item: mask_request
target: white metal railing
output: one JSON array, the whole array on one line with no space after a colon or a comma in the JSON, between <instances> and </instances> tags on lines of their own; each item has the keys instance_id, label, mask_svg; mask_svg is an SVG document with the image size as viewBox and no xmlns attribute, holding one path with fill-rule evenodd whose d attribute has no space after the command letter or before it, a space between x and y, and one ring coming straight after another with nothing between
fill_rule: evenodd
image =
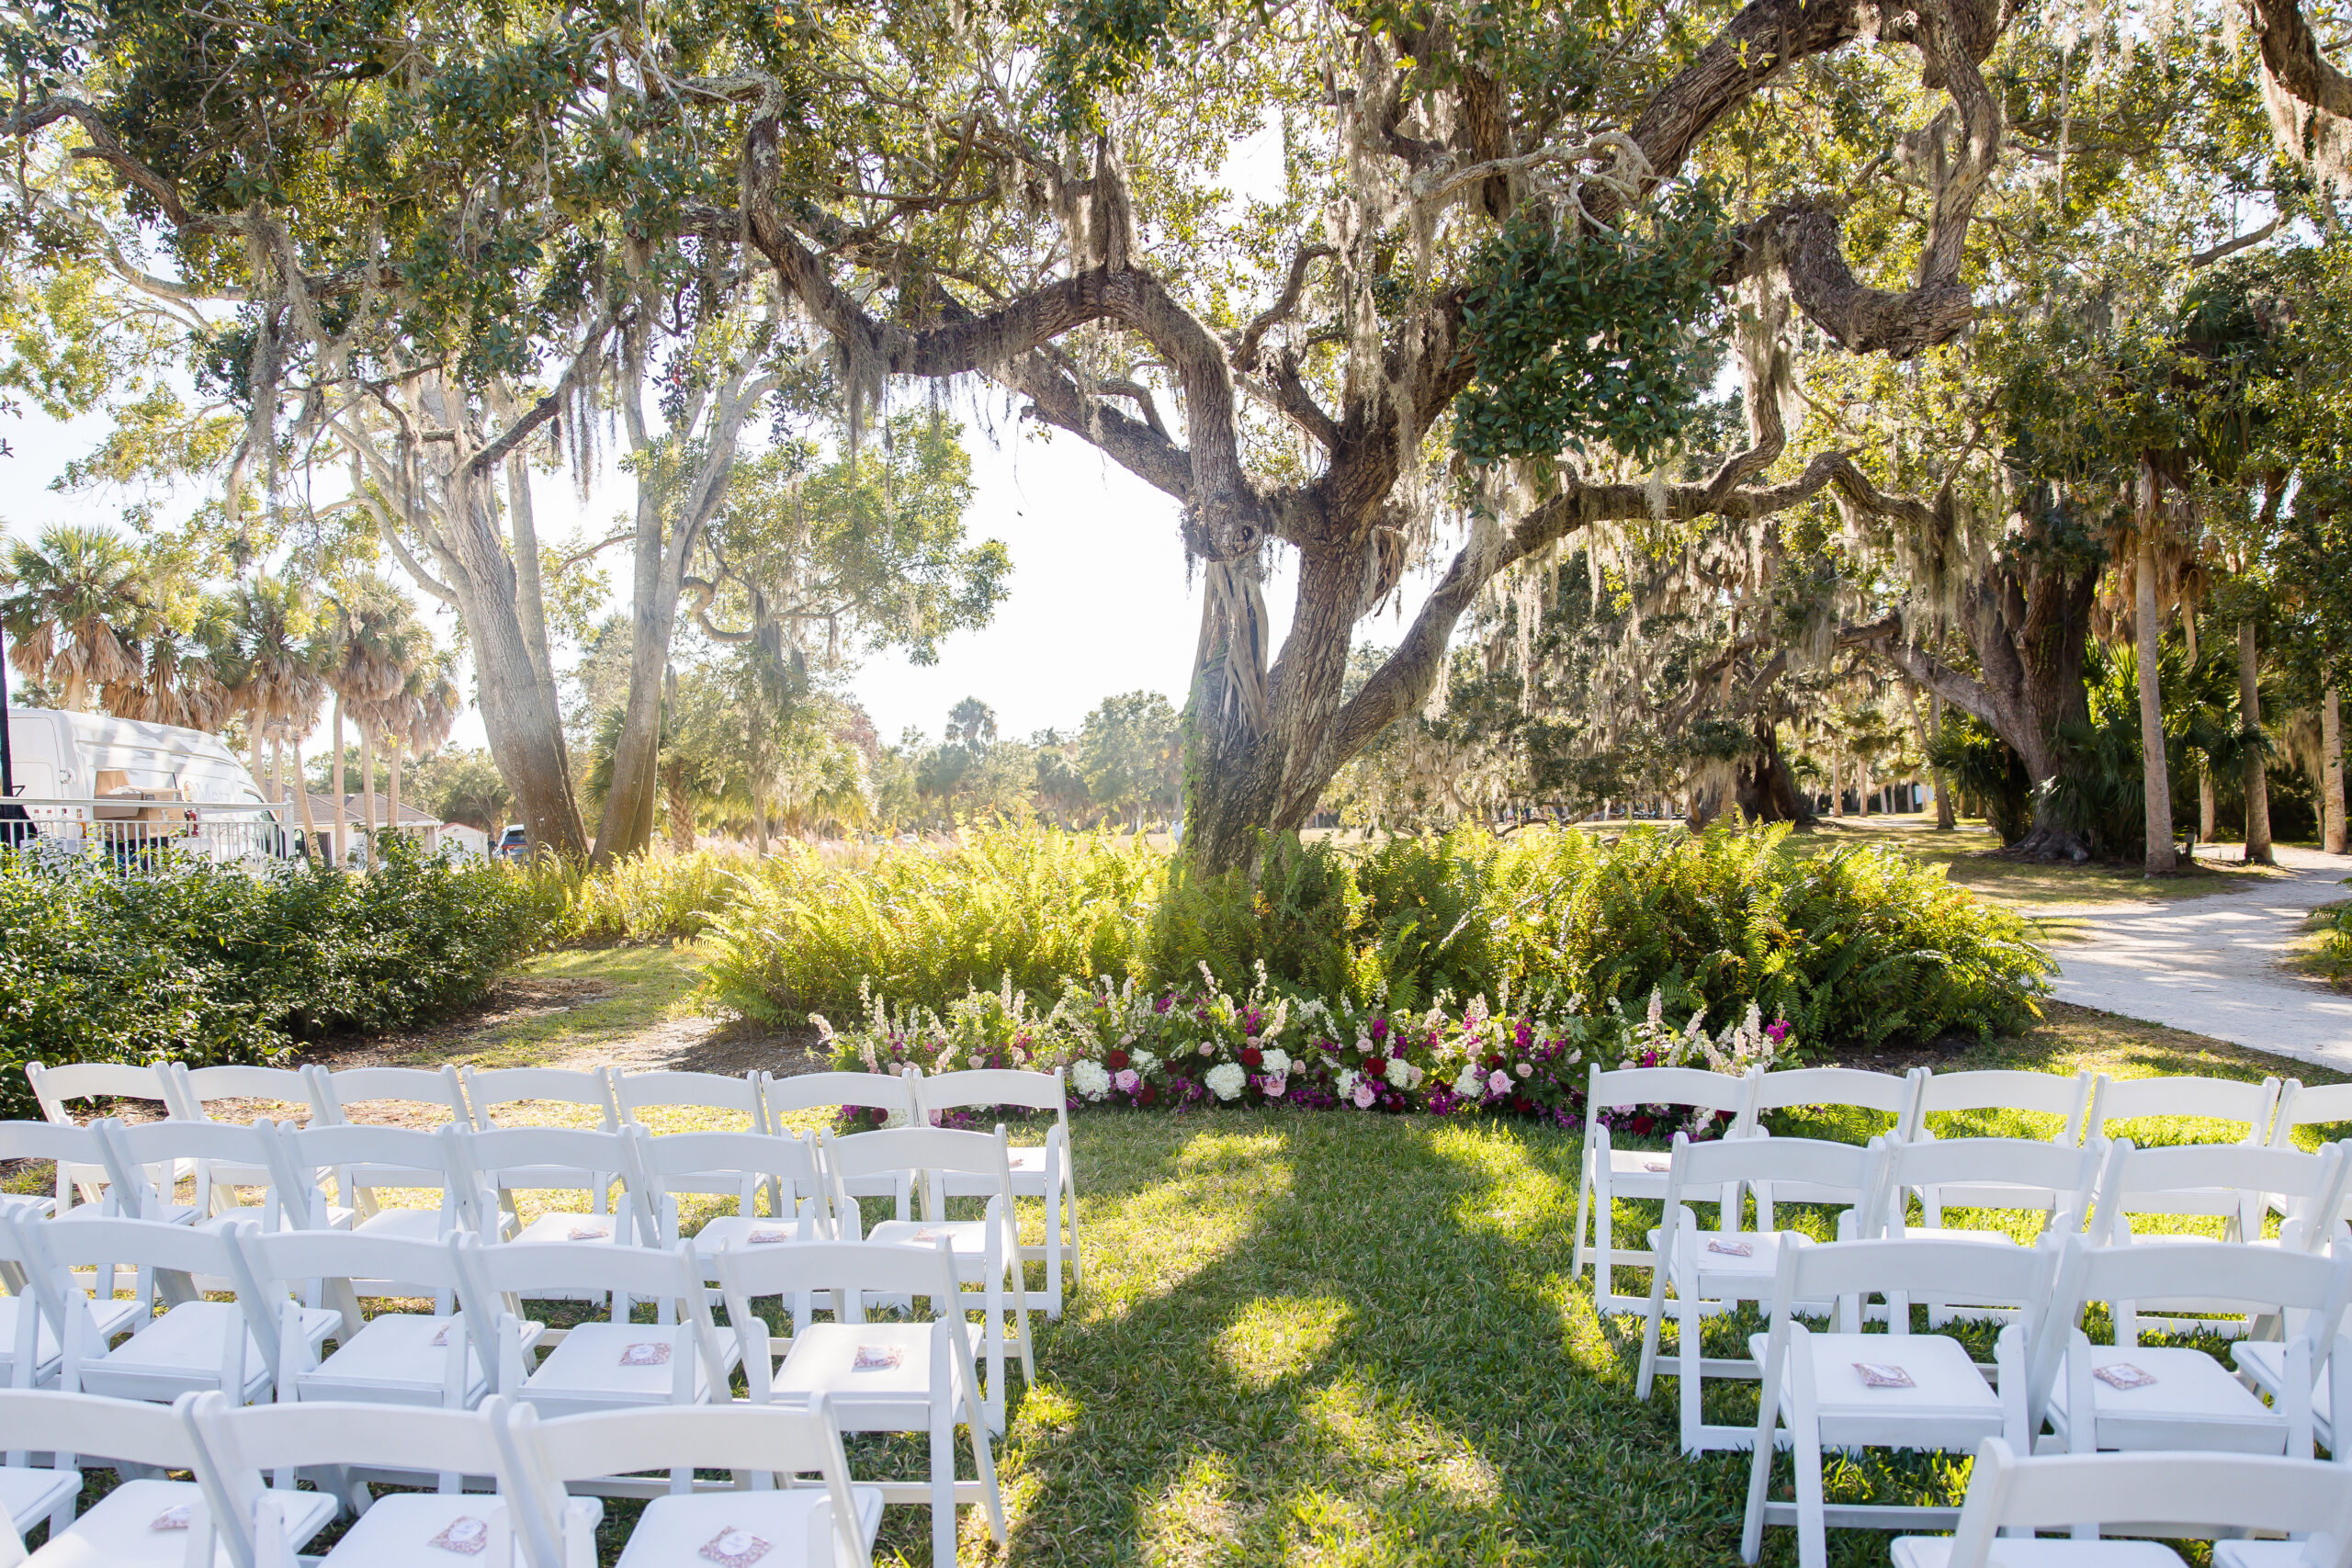
<instances>
[{"instance_id":1,"label":"white metal railing","mask_svg":"<svg viewBox=\"0 0 2352 1568\"><path fill-rule=\"evenodd\" d=\"M19 852L43 867L125 874L153 873L192 861L259 867L300 854L300 828L282 825L267 806L154 799L61 799L18 796L7 803L22 808L28 821L0 819L0 845L14 844Z\"/></svg>"}]
</instances>

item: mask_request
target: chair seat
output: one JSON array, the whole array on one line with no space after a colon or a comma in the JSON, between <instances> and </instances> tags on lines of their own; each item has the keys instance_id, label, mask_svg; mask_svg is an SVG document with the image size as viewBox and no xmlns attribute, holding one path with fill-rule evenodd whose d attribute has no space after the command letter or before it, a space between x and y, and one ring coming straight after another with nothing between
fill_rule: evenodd
<instances>
[{"instance_id":1,"label":"chair seat","mask_svg":"<svg viewBox=\"0 0 2352 1568\"><path fill-rule=\"evenodd\" d=\"M83 1480L79 1470L28 1467L0 1467L0 1506L20 1535L48 1517L62 1506L79 1495Z\"/></svg>"},{"instance_id":2,"label":"chair seat","mask_svg":"<svg viewBox=\"0 0 2352 1568\"><path fill-rule=\"evenodd\" d=\"M894 1220L878 1223L867 1233L865 1239L874 1243L934 1247L939 1239L945 1238L961 1273L968 1264L985 1260L992 1235L1001 1235L989 1221L925 1222Z\"/></svg>"},{"instance_id":3,"label":"chair seat","mask_svg":"<svg viewBox=\"0 0 2352 1568\"><path fill-rule=\"evenodd\" d=\"M606 1323L590 1323L572 1328L526 1379L520 1394L548 1416L641 1405L669 1404L673 1400L676 1356L689 1358L692 1400L702 1403L713 1397L707 1371L690 1338L683 1346L673 1326ZM622 1360L631 1346L656 1344L671 1348L671 1359L644 1365L625 1365ZM732 1336L720 1341L730 1366L738 1354Z\"/></svg>"},{"instance_id":4,"label":"chair seat","mask_svg":"<svg viewBox=\"0 0 2352 1568\"><path fill-rule=\"evenodd\" d=\"M93 1300L89 1304L101 1338L108 1341L135 1325L142 1312L141 1302L119 1298L103 1302ZM28 1297L0 1297L0 1368L13 1375L14 1348L21 1325L18 1313L38 1310ZM61 1348L52 1323L40 1315L36 1325L36 1385L54 1374Z\"/></svg>"},{"instance_id":5,"label":"chair seat","mask_svg":"<svg viewBox=\"0 0 2352 1568\"><path fill-rule=\"evenodd\" d=\"M2281 1341L2234 1341L2231 1349L2234 1362L2253 1382L2261 1393L2276 1399L2284 1386L2286 1347ZM2315 1379L2312 1400L2315 1430L2321 1442L2334 1450L2330 1380L2324 1374Z\"/></svg>"},{"instance_id":6,"label":"chair seat","mask_svg":"<svg viewBox=\"0 0 2352 1568\"><path fill-rule=\"evenodd\" d=\"M188 1506L200 1527L206 1510L201 1490L197 1483L141 1479L124 1482L77 1519L63 1534L42 1547L28 1560L28 1568L182 1568L187 1553L187 1535L182 1529L155 1529L155 1520L171 1509ZM287 1513L288 1541L299 1550L335 1517L337 1503L329 1493L288 1493L294 1504ZM232 1562L225 1541L216 1537L214 1562L223 1568Z\"/></svg>"},{"instance_id":7,"label":"chair seat","mask_svg":"<svg viewBox=\"0 0 2352 1568\"><path fill-rule=\"evenodd\" d=\"M1826 1448L1883 1447L1973 1450L1983 1438L2002 1433L2001 1402L1958 1340L1940 1335L1869 1335L1821 1333L1807 1336L1822 1443ZM1869 1387L1857 1362L1897 1367L1914 1382L1912 1388ZM1784 1382L1781 1393L1782 1414L1793 1427L1793 1389ZM1750 1354L1761 1364L1770 1337L1759 1333L1750 1337ZM1941 1430L1924 1432L1927 1423Z\"/></svg>"},{"instance_id":8,"label":"chair seat","mask_svg":"<svg viewBox=\"0 0 2352 1568\"><path fill-rule=\"evenodd\" d=\"M1038 1145L1009 1146L1008 1158L1012 1193L1017 1197L1043 1198L1046 1194L1046 1146ZM985 1197L997 1195L998 1188L994 1177L984 1172L946 1172L943 1179L946 1197Z\"/></svg>"},{"instance_id":9,"label":"chair seat","mask_svg":"<svg viewBox=\"0 0 2352 1568\"><path fill-rule=\"evenodd\" d=\"M544 1214L528 1224L510 1240L514 1245L610 1244L622 1240L626 1227L617 1215L557 1212Z\"/></svg>"},{"instance_id":10,"label":"chair seat","mask_svg":"<svg viewBox=\"0 0 2352 1568\"><path fill-rule=\"evenodd\" d=\"M269 1386L273 1371L247 1326L243 1310L234 1303L198 1300L175 1306L105 1355L82 1363L80 1376L85 1392L117 1397L167 1401L190 1389L217 1385L230 1332L243 1333L246 1384L240 1396L249 1400ZM341 1326L341 1315L331 1309L300 1308L300 1330L314 1351Z\"/></svg>"},{"instance_id":11,"label":"chair seat","mask_svg":"<svg viewBox=\"0 0 2352 1568\"><path fill-rule=\"evenodd\" d=\"M2156 1379L2147 1386L2124 1390L2094 1377L2090 1382L2096 1414L2096 1447L2106 1450L2212 1450L2277 1455L2285 1453L2287 1418L2238 1382L2219 1361L2199 1349L2184 1348L2090 1346L2092 1369L2127 1363ZM2051 1389L2049 1414L2053 1427L2064 1435L2071 1432L2069 1403L2073 1357L2083 1353L2078 1346Z\"/></svg>"},{"instance_id":12,"label":"chair seat","mask_svg":"<svg viewBox=\"0 0 2352 1568\"><path fill-rule=\"evenodd\" d=\"M786 1245L799 1237L799 1220L764 1216L721 1215L711 1218L692 1238L697 1261L705 1264L721 1249L740 1250L776 1245Z\"/></svg>"},{"instance_id":13,"label":"chair seat","mask_svg":"<svg viewBox=\"0 0 2352 1568\"><path fill-rule=\"evenodd\" d=\"M2186 1568L2181 1557L2154 1541L2121 1539L2097 1540L1999 1538L1995 1542L1989 1555L1990 1568ZM1946 1568L1951 1555L1952 1537L1897 1537L1892 1544L1891 1554L1894 1568ZM2222 1560L2216 1552L2217 1568Z\"/></svg>"},{"instance_id":14,"label":"chair seat","mask_svg":"<svg viewBox=\"0 0 2352 1568\"><path fill-rule=\"evenodd\" d=\"M2304 1568L2305 1542L2272 1540L2238 1540L2215 1541L2211 1560L2213 1568Z\"/></svg>"},{"instance_id":15,"label":"chair seat","mask_svg":"<svg viewBox=\"0 0 2352 1568\"><path fill-rule=\"evenodd\" d=\"M828 1494L822 1487L804 1486L785 1490L662 1496L648 1504L618 1560L618 1568L668 1568L673 1564L696 1564L714 1560L703 1550L728 1533L740 1530L768 1544L756 1560L764 1568L785 1568L791 1564L831 1565L835 1561ZM862 1537L870 1544L878 1529L884 1499L876 1488L853 1487Z\"/></svg>"},{"instance_id":16,"label":"chair seat","mask_svg":"<svg viewBox=\"0 0 2352 1568\"><path fill-rule=\"evenodd\" d=\"M479 1550L472 1555L435 1549L430 1544L458 1521L469 1518L487 1523L508 1513L504 1503L494 1494L389 1493L380 1496L347 1529L321 1562L334 1568L416 1568L420 1563L470 1563L481 1568L500 1568L496 1559ZM519 1566L524 1561L519 1521L514 1521L509 1563Z\"/></svg>"},{"instance_id":17,"label":"chair seat","mask_svg":"<svg viewBox=\"0 0 2352 1568\"><path fill-rule=\"evenodd\" d=\"M445 1389L447 1346L432 1343L438 1335L465 1338L464 1325L420 1314L383 1314L368 1320L357 1334L337 1348L319 1367L300 1375L298 1395L303 1400L440 1405ZM488 1380L474 1348L466 1348L466 1382L462 1403L470 1409L488 1391Z\"/></svg>"},{"instance_id":18,"label":"chair seat","mask_svg":"<svg viewBox=\"0 0 2352 1568\"><path fill-rule=\"evenodd\" d=\"M1686 1267L1679 1256L1668 1258L1668 1278L1678 1295L1689 1294L1702 1300L1718 1300L1735 1292L1740 1299L1761 1299L1769 1294L1777 1273L1781 1232L1728 1232L1699 1231L1693 1244L1698 1264L1697 1280L1685 1280ZM1653 1229L1647 1235L1649 1247L1656 1252L1661 1233ZM1748 1249L1744 1257L1736 1249L1742 1247Z\"/></svg>"}]
</instances>

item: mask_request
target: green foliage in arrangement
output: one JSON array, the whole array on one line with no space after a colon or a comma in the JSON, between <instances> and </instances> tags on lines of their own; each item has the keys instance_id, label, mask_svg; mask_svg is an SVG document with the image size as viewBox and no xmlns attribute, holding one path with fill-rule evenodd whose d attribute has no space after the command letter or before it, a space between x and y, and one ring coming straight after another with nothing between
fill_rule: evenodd
<instances>
[{"instance_id":1,"label":"green foliage in arrangement","mask_svg":"<svg viewBox=\"0 0 2352 1568\"><path fill-rule=\"evenodd\" d=\"M2019 919L1893 852L1857 845L1806 858L1787 852L1785 829L1719 824L1702 835L1637 829L1611 845L1582 833L1531 830L1502 840L1476 829L1356 850L1271 836L1256 871L1202 875L1131 840L1015 826L972 829L953 852L886 849L865 863L825 863L807 851L764 863L710 924L708 979L720 1003L764 1022L797 1025L808 1012L855 1016L862 989L896 1006L941 1009L975 988L1057 996L1064 980L1108 976L1153 987L1192 986L1203 972L1234 993L1248 992L1261 967L1277 994L1404 1009L1504 993L1640 1009L1657 989L1672 1010L1736 1018L1751 1003L1814 1044L1995 1032L2024 1022L2051 967Z\"/></svg>"},{"instance_id":2,"label":"green foliage in arrangement","mask_svg":"<svg viewBox=\"0 0 2352 1568\"><path fill-rule=\"evenodd\" d=\"M338 1030L379 1031L426 1023L478 998L499 969L536 949L560 908L528 879L502 865L429 859L396 838L385 843L382 865L366 876L339 874L317 864L289 865L266 875L192 862L136 877L38 868L0 852L0 944L11 960L0 968L0 1115L34 1115L20 1063L180 1060L195 1066L273 1060L299 1040Z\"/></svg>"}]
</instances>

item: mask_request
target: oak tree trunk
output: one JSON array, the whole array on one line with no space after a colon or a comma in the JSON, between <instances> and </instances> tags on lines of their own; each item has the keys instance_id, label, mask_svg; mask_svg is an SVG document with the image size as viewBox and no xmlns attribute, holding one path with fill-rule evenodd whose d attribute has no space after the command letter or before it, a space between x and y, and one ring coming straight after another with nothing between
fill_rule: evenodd
<instances>
[{"instance_id":1,"label":"oak tree trunk","mask_svg":"<svg viewBox=\"0 0 2352 1568\"><path fill-rule=\"evenodd\" d=\"M2138 540L2135 577L2135 631L2143 759L2145 846L2144 874L2151 876L2172 874L2177 868L2171 809L2170 784L2162 719L2157 606L2155 589L2156 564L2153 542L2143 528Z\"/></svg>"},{"instance_id":2,"label":"oak tree trunk","mask_svg":"<svg viewBox=\"0 0 2352 1568\"><path fill-rule=\"evenodd\" d=\"M2244 770L2245 806L2245 863L2276 864L2267 807L2266 761L2261 745L2258 650L2256 626L2251 619L2238 623L2241 710L2245 745Z\"/></svg>"}]
</instances>

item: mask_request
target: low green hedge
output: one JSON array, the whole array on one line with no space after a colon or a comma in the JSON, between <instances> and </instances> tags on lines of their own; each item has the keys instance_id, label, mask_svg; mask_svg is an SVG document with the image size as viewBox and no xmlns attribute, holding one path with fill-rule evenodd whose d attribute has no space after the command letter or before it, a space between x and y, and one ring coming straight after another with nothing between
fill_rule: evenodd
<instances>
[{"instance_id":1,"label":"low green hedge","mask_svg":"<svg viewBox=\"0 0 2352 1568\"><path fill-rule=\"evenodd\" d=\"M0 1115L37 1114L20 1066L26 1061L267 1063L282 1056L299 1041L338 1031L390 1031L428 1022L478 999L498 970L538 947L555 910L530 880L498 863L446 862L390 843L383 864L368 875L346 875L304 862L259 874L189 861L127 878L93 868L50 868L2 850L0 853Z\"/></svg>"}]
</instances>

